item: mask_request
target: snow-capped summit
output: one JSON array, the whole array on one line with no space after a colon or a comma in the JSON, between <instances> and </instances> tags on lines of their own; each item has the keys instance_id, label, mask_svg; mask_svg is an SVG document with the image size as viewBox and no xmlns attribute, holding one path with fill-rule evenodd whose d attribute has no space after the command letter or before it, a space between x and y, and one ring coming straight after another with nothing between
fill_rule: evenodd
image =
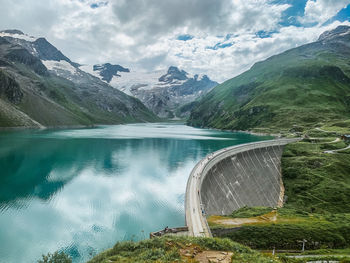
<instances>
[{"instance_id":1,"label":"snow-capped summit","mask_svg":"<svg viewBox=\"0 0 350 263\"><path fill-rule=\"evenodd\" d=\"M0 37L10 37L16 39L20 39L31 42L33 42L38 39L36 38L23 33L22 31L15 29L11 29L13 30L4 30L0 31Z\"/></svg>"},{"instance_id":2,"label":"snow-capped summit","mask_svg":"<svg viewBox=\"0 0 350 263\"><path fill-rule=\"evenodd\" d=\"M12 30L6 30L0 31L0 37L2 37L11 43L16 44L22 46L26 49L33 55L37 57L43 61L48 61L47 64L49 65L55 62L61 62L65 65L62 67L66 68L67 66L65 62L69 64L73 67L78 67L80 65L71 61L70 59L63 55L61 51L60 51L50 43L43 37L36 38L28 35L19 30L14 29Z\"/></svg>"},{"instance_id":3,"label":"snow-capped summit","mask_svg":"<svg viewBox=\"0 0 350 263\"><path fill-rule=\"evenodd\" d=\"M186 72L183 70L180 71L177 67L171 66L170 66L166 74L160 77L159 80L161 82L172 83L175 79L175 81L177 80L181 81L186 80L188 79L187 72Z\"/></svg>"},{"instance_id":4,"label":"snow-capped summit","mask_svg":"<svg viewBox=\"0 0 350 263\"><path fill-rule=\"evenodd\" d=\"M174 117L178 108L193 101L199 97L205 94L218 83L210 80L206 75L192 75L174 66L170 66L167 70L162 70L150 72L137 72L123 67L119 65L113 65L107 62L106 64L90 66L81 66L80 69L90 73L120 90L139 99L150 109L160 117Z\"/></svg>"}]
</instances>

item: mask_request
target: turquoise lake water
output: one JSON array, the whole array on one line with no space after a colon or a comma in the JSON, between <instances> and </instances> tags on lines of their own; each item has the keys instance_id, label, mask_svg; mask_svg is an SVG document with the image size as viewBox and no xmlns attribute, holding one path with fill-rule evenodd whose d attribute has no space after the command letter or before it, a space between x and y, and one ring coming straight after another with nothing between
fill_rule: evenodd
<instances>
[{"instance_id":1,"label":"turquoise lake water","mask_svg":"<svg viewBox=\"0 0 350 263\"><path fill-rule=\"evenodd\" d=\"M159 230L167 226L171 227L184 226L184 194L188 176L195 164L209 153L228 146L272 138L260 137L242 133L233 133L194 128L179 124L162 124L140 124L105 126L88 129L50 130L34 130L7 132L0 132L0 263L26 263L36 262L44 254L58 250L64 251L73 257L73 263L85 262L97 253L112 246L119 240L136 240L148 238L150 232Z\"/></svg>"}]
</instances>

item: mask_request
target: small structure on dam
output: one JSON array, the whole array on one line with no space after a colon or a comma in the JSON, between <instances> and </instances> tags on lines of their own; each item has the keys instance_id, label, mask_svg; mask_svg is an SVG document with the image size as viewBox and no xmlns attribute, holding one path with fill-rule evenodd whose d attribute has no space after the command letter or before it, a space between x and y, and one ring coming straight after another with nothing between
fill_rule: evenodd
<instances>
[{"instance_id":1,"label":"small structure on dam","mask_svg":"<svg viewBox=\"0 0 350 263\"><path fill-rule=\"evenodd\" d=\"M284 189L281 174L281 158L284 145L301 139L280 139L275 140L252 143L235 146L223 149L209 155L198 163L192 171L187 184L185 205L186 221L190 235L197 236L212 236L206 220L206 215L227 215L244 206L265 206L274 207L283 205L283 201Z\"/></svg>"}]
</instances>

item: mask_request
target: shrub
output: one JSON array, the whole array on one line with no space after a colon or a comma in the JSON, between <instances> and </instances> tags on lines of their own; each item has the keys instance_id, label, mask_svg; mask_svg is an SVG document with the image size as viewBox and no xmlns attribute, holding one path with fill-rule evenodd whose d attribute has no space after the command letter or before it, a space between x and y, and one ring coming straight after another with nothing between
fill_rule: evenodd
<instances>
[{"instance_id":1,"label":"shrub","mask_svg":"<svg viewBox=\"0 0 350 263\"><path fill-rule=\"evenodd\" d=\"M49 253L46 255L42 255L42 259L37 261L37 263L72 263L72 259L67 255L63 252L59 252L57 251L53 254Z\"/></svg>"}]
</instances>

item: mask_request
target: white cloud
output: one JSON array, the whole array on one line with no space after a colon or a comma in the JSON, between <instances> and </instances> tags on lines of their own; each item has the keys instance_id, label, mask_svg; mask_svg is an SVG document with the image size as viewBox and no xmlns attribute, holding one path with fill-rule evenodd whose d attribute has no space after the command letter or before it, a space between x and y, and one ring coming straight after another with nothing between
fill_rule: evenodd
<instances>
[{"instance_id":1,"label":"white cloud","mask_svg":"<svg viewBox=\"0 0 350 263\"><path fill-rule=\"evenodd\" d=\"M227 42L235 43L230 47L216 50L207 49L208 46L212 46L219 42L223 42L224 38L209 36L197 39L195 38L188 41L175 41L167 39L163 40L168 48L168 62L195 73L202 73L207 74L219 81L223 81L239 74L249 69L255 62L263 60L271 56L292 48L317 40L320 34L326 31L334 28L341 24L350 25L350 22L341 23L337 21L329 25L324 26L305 28L292 26L281 28L278 32L274 33L268 38L259 38L253 33L240 34L231 38ZM177 56L181 53L181 57Z\"/></svg>"},{"instance_id":2,"label":"white cloud","mask_svg":"<svg viewBox=\"0 0 350 263\"><path fill-rule=\"evenodd\" d=\"M299 19L303 23L310 23L315 22L321 24L325 22L336 15L340 10L344 8L348 5L350 4L350 0L308 0L306 4L305 9L304 16Z\"/></svg>"},{"instance_id":3,"label":"white cloud","mask_svg":"<svg viewBox=\"0 0 350 263\"><path fill-rule=\"evenodd\" d=\"M84 64L94 64L107 62L120 64L133 70L147 70L164 69L171 65L178 66L191 73L203 73L218 81L223 81L245 71L256 62L282 51L317 39L319 34L340 24L336 22L326 27L321 27L322 23L335 15L341 8L345 7L349 0L326 0L308 1L305 10L304 23L319 22L317 26L307 28L290 26L282 27L279 22L283 19L283 12L291 6L268 0L223 0L219 1L207 0L180 1L166 0L111 0L97 8L89 7L96 2L92 0L53 0L49 1L39 0L22 0L18 1L0 0L0 23L5 28L17 28L35 36L44 36L72 60ZM255 37L258 31L275 32L267 38ZM219 43L234 45L215 50L207 49ZM177 36L187 34L195 37L187 41L178 41ZM233 34L229 39L225 39L226 34Z\"/></svg>"}]
</instances>

